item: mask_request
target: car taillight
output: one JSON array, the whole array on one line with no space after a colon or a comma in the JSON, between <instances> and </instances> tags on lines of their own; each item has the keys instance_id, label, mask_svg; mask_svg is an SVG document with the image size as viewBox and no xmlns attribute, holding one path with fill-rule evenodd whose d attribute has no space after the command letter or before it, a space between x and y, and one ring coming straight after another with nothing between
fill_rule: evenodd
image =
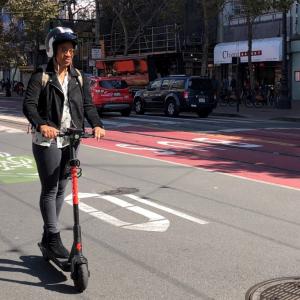
<instances>
[{"instance_id":1,"label":"car taillight","mask_svg":"<svg viewBox=\"0 0 300 300\"><path fill-rule=\"evenodd\" d=\"M188 91L184 91L183 96L185 100L186 98L186 101L189 97L189 92Z\"/></svg>"}]
</instances>

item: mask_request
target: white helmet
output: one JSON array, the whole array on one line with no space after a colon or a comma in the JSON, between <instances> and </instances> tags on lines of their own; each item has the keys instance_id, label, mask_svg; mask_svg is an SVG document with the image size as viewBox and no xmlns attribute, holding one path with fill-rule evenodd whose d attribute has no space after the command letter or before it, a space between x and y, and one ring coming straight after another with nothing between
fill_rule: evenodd
<instances>
[{"instance_id":1,"label":"white helmet","mask_svg":"<svg viewBox=\"0 0 300 300\"><path fill-rule=\"evenodd\" d=\"M56 27L50 31L47 36L45 42L46 49L47 55L50 59L54 56L56 49L57 45L68 41L72 42L75 48L77 44L77 34L74 33L72 29L64 27Z\"/></svg>"}]
</instances>

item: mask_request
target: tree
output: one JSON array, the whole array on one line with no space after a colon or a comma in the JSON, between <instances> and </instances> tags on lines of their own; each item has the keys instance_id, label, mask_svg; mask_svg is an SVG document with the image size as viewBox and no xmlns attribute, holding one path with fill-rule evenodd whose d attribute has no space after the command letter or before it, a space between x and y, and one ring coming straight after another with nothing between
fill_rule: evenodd
<instances>
[{"instance_id":1,"label":"tree","mask_svg":"<svg viewBox=\"0 0 300 300\"><path fill-rule=\"evenodd\" d=\"M241 2L243 9L245 19L246 18L248 30L248 64L250 80L250 86L251 92L254 88L254 74L252 60L252 52L253 30L253 25L255 21L256 18L262 14L270 9L270 0L240 0L240 4Z\"/></svg>"},{"instance_id":2,"label":"tree","mask_svg":"<svg viewBox=\"0 0 300 300\"><path fill-rule=\"evenodd\" d=\"M95 3L99 3L101 1L99 0L60 0L60 5L61 3L62 8L66 9L67 13L68 14L67 19L72 20L74 20L75 14L77 17L77 19L88 19L90 16L90 11L95 11Z\"/></svg>"},{"instance_id":3,"label":"tree","mask_svg":"<svg viewBox=\"0 0 300 300\"><path fill-rule=\"evenodd\" d=\"M201 9L202 13L203 33L202 53L201 68L201 76L205 76L207 71L208 59L210 42L210 37L212 37L212 33L210 23L211 25L211 21L215 20L223 7L226 1L224 0L200 0Z\"/></svg>"},{"instance_id":4,"label":"tree","mask_svg":"<svg viewBox=\"0 0 300 300\"><path fill-rule=\"evenodd\" d=\"M41 43L43 37L44 39L46 25L50 22L49 21L58 16L59 6L57 2L52 0L7 0L6 6L8 10L14 18L18 19L23 21L24 27L24 32L23 41L26 41L27 46L31 46L34 50L34 66L37 67L38 65L38 61L37 59L39 50L39 46Z\"/></svg>"}]
</instances>

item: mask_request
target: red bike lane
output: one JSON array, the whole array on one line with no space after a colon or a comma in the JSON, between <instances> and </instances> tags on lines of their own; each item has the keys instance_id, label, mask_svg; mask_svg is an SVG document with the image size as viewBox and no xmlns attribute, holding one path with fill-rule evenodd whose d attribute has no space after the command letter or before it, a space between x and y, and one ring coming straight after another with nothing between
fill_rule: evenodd
<instances>
[{"instance_id":1,"label":"red bike lane","mask_svg":"<svg viewBox=\"0 0 300 300\"><path fill-rule=\"evenodd\" d=\"M112 130L107 132L106 138L99 143L95 140L89 139L83 142L87 145L108 150L135 155L208 170L216 172L224 173L249 179L293 188L300 189L300 129L260 129L230 133L197 133L178 131L172 131L142 127L132 127L123 127L121 131Z\"/></svg>"}]
</instances>

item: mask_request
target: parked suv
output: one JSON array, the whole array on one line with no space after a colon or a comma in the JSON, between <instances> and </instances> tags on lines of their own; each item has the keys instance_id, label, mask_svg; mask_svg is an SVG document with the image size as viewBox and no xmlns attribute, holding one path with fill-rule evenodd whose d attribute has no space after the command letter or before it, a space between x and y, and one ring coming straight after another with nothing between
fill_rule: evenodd
<instances>
[{"instance_id":1,"label":"parked suv","mask_svg":"<svg viewBox=\"0 0 300 300\"><path fill-rule=\"evenodd\" d=\"M118 77L90 77L90 89L93 102L96 106L99 113L101 113L104 111L112 111L121 112L122 116L128 116L130 115L133 103L133 97L131 92L128 87L127 82Z\"/></svg>"},{"instance_id":2,"label":"parked suv","mask_svg":"<svg viewBox=\"0 0 300 300\"><path fill-rule=\"evenodd\" d=\"M179 75L173 75L171 76L157 79L149 84L147 88L144 90L137 91L134 98L134 109L137 114L143 114L145 111L155 109L163 109L166 115L174 117L183 111L195 111L201 117L207 117L216 106L217 98L214 92L211 80L206 77Z\"/></svg>"}]
</instances>

